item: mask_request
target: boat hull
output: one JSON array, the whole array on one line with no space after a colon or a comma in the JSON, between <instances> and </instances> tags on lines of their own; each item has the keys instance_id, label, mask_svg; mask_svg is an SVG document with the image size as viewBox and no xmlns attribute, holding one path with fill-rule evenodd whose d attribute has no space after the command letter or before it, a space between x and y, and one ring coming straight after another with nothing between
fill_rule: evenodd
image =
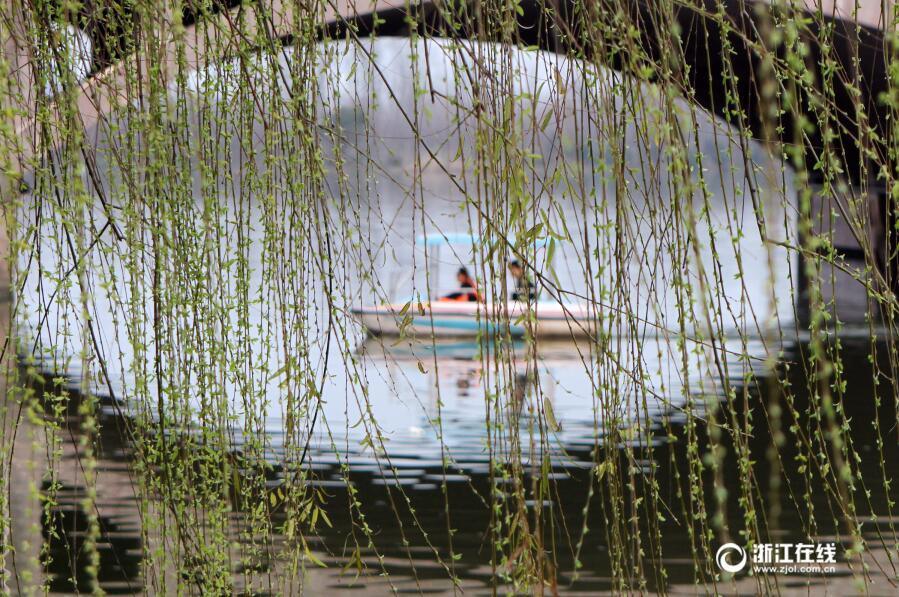
<instances>
[{"instance_id":1,"label":"boat hull","mask_svg":"<svg viewBox=\"0 0 899 597\"><path fill-rule=\"evenodd\" d=\"M513 336L524 336L530 328L535 337L569 337L592 338L593 320L585 305L561 305L557 303L535 303L529 310L526 304L515 302L499 304L447 301L421 305L421 309L412 304L404 313L405 304L394 304L359 307L350 312L372 335L430 337L472 337L480 335L507 334Z\"/></svg>"}]
</instances>

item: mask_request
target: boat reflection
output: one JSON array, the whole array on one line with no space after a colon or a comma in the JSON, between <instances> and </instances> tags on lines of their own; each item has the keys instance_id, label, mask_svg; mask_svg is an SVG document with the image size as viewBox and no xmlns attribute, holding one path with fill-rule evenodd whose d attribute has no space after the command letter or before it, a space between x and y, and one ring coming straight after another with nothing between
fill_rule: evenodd
<instances>
[{"instance_id":1,"label":"boat reflection","mask_svg":"<svg viewBox=\"0 0 899 597\"><path fill-rule=\"evenodd\" d=\"M530 446L521 456L525 461L549 455L559 467L574 465L570 453L588 451L612 431L631 442L645 442L671 419L683 419L685 406L692 395L691 409L705 409L705 396L723 397L727 380L711 371L718 361L735 381L746 375L746 363L763 363L767 351L762 341L739 349L750 356L748 361L727 358L738 353L725 346L714 351L695 344L674 342L661 338L612 338L602 347L590 341L499 339L494 337L482 340L436 339L426 340L368 337L355 351L362 384L335 381L324 390L323 424L311 434L316 459L351 461L372 456L440 460L448 454L458 469L480 469L512 446Z\"/></svg>"}]
</instances>

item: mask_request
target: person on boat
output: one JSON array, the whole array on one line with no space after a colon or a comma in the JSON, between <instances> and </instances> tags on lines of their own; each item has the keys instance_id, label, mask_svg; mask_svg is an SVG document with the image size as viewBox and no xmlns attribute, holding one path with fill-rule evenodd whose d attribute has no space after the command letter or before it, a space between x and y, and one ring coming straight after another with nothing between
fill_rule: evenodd
<instances>
[{"instance_id":1,"label":"person on boat","mask_svg":"<svg viewBox=\"0 0 899 597\"><path fill-rule=\"evenodd\" d=\"M537 297L536 286L529 278L523 267L516 259L508 263L509 271L515 281L515 288L512 293L511 297L513 301L534 301Z\"/></svg>"},{"instance_id":2,"label":"person on boat","mask_svg":"<svg viewBox=\"0 0 899 597\"><path fill-rule=\"evenodd\" d=\"M475 281L465 267L460 267L456 275L460 290L451 293L441 298L441 300L448 301L475 302L480 300L480 296L477 289Z\"/></svg>"}]
</instances>

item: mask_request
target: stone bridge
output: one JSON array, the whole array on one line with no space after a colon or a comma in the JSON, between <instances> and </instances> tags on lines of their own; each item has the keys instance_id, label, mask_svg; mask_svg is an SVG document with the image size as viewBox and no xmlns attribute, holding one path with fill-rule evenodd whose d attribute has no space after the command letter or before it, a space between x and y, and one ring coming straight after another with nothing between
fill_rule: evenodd
<instances>
[{"instance_id":1,"label":"stone bridge","mask_svg":"<svg viewBox=\"0 0 899 597\"><path fill-rule=\"evenodd\" d=\"M202 18L213 28L244 40L254 30L271 43L289 44L299 24L312 22L320 38L346 35L348 29L359 35L408 35L414 28L420 34L521 44L597 61L622 71L677 86L681 94L711 112L750 131L755 139L788 145L803 144L810 151L806 161L813 181L821 175L813 166L828 142L847 179L857 184L873 182L876 174L869 157L875 154L880 165L886 163L892 132L889 107L881 99L889 91L887 39L879 25L880 2L865 3L851 21L847 10L789 13L763 2L731 0L698 0L694 3L658 3L651 0L525 0L472 3L438 0L410 3L393 0L328 0L316 9L278 1L233 7L235 0L214 0L204 13L188 0L182 15L161 14L154 16L161 40L140 39L140 19L124 0L89 0L83 4L76 24L91 38L90 76L79 91L79 111L87 126L123 98L124 82L122 61L130 59L146 66L160 61L162 77L172 77L178 68L174 39L181 37L187 65L196 64L204 54L206 39L193 25ZM770 80L770 61L787 62L786 49L771 35L785 20L805 17L805 33L799 35L809 50L796 68L809 71L816 82L778 117L771 90L762 83ZM8 0L3 44L14 75L12 83L26 101L15 127L21 138L28 139L34 63L31 50L19 43L28 39L23 18L49 19L33 4L19 6L20 0ZM818 122L814 108L824 100L836 107L829 122ZM796 126L800 116L808 118L813 127ZM832 83L825 92L822 83L827 77ZM128 50L140 46L139 54Z\"/></svg>"}]
</instances>

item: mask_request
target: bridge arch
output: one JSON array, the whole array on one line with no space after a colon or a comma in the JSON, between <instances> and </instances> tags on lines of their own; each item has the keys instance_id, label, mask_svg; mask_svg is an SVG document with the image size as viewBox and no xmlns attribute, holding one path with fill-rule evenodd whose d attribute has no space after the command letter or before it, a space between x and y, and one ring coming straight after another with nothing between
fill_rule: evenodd
<instances>
[{"instance_id":1,"label":"bridge arch","mask_svg":"<svg viewBox=\"0 0 899 597\"><path fill-rule=\"evenodd\" d=\"M729 0L723 4L710 0L678 6L643 0L580 2L576 0L518 0L514 5L483 3L474 8L464 4L434 0L413 3L336 0L322 5L315 14L298 15L291 4L278 2L250 7L230 0L219 0L201 9L189 1L182 15L162 15L157 18L181 25L169 28L169 39L152 43L141 39L138 18L126 12L110 22L109 13L93 14L94 3L86 3L78 20L93 42L93 74L78 90L78 110L86 124L97 119L122 97L125 61L133 61L144 74L154 62L162 62L158 74L172 78L181 65L199 65L208 44L195 25L202 20L206 31L234 32L240 40L254 30L271 44L291 44L298 25L321 38L376 35L421 35L512 43L599 62L639 78L675 86L683 96L745 132L746 136L782 147L803 147L808 157L795 162L813 181L826 183L831 174L821 170L821 160L829 161L833 172L855 184L873 184L885 164L890 171L889 147L893 147L890 104L882 100L889 95L887 36L880 29L827 15L798 12L757 1ZM33 71L29 48L15 47L14 41L7 41L7 55L12 57L15 85L25 99L32 98ZM797 16L803 19L793 55L784 43L782 31ZM762 84L776 75L792 74L799 83L789 90L782 80L779 89ZM20 134L31 127L26 110L16 126ZM155 46L132 52L139 43Z\"/></svg>"}]
</instances>

